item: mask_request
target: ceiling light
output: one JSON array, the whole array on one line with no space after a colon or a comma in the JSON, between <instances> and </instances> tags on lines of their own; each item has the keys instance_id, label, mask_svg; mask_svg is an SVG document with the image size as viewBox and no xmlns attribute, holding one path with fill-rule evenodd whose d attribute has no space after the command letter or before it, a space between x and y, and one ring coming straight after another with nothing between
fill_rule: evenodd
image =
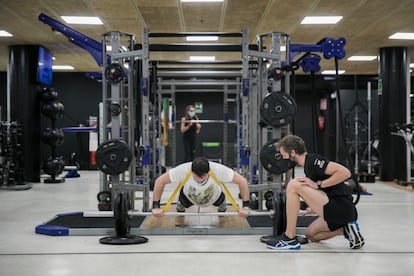
<instances>
[{"instance_id":1,"label":"ceiling light","mask_svg":"<svg viewBox=\"0 0 414 276\"><path fill-rule=\"evenodd\" d=\"M53 65L52 68L54 70L74 70L74 67L73 67L69 65Z\"/></svg>"},{"instance_id":2,"label":"ceiling light","mask_svg":"<svg viewBox=\"0 0 414 276\"><path fill-rule=\"evenodd\" d=\"M412 68L414 68L414 63L410 63L409 67Z\"/></svg>"},{"instance_id":3,"label":"ceiling light","mask_svg":"<svg viewBox=\"0 0 414 276\"><path fill-rule=\"evenodd\" d=\"M343 17L341 16L306 16L301 22L301 24L335 24L339 22Z\"/></svg>"},{"instance_id":4,"label":"ceiling light","mask_svg":"<svg viewBox=\"0 0 414 276\"><path fill-rule=\"evenodd\" d=\"M349 61L372 61L378 58L376 57L378 56L352 56L347 59Z\"/></svg>"},{"instance_id":5,"label":"ceiling light","mask_svg":"<svg viewBox=\"0 0 414 276\"><path fill-rule=\"evenodd\" d=\"M325 70L320 73L323 75L336 75L336 70ZM345 70L338 70L338 74L340 75L345 73Z\"/></svg>"},{"instance_id":6,"label":"ceiling light","mask_svg":"<svg viewBox=\"0 0 414 276\"><path fill-rule=\"evenodd\" d=\"M185 3L194 2L222 2L225 0L181 0L181 2Z\"/></svg>"},{"instance_id":7,"label":"ceiling light","mask_svg":"<svg viewBox=\"0 0 414 276\"><path fill-rule=\"evenodd\" d=\"M218 36L187 36L186 39L186 41L216 41L218 40Z\"/></svg>"},{"instance_id":8,"label":"ceiling light","mask_svg":"<svg viewBox=\"0 0 414 276\"><path fill-rule=\"evenodd\" d=\"M13 35L8 32L4 30L0 30L0 37L12 37Z\"/></svg>"},{"instance_id":9,"label":"ceiling light","mask_svg":"<svg viewBox=\"0 0 414 276\"><path fill-rule=\"evenodd\" d=\"M190 56L190 61L215 61L215 56Z\"/></svg>"},{"instance_id":10,"label":"ceiling light","mask_svg":"<svg viewBox=\"0 0 414 276\"><path fill-rule=\"evenodd\" d=\"M71 24L80 24L99 25L103 25L103 23L100 19L99 17L95 17L77 16L61 16L61 17L66 23Z\"/></svg>"},{"instance_id":11,"label":"ceiling light","mask_svg":"<svg viewBox=\"0 0 414 276\"><path fill-rule=\"evenodd\" d=\"M414 40L414 33L406 33L399 32L395 33L393 35L389 36L389 39L401 39L410 40Z\"/></svg>"}]
</instances>

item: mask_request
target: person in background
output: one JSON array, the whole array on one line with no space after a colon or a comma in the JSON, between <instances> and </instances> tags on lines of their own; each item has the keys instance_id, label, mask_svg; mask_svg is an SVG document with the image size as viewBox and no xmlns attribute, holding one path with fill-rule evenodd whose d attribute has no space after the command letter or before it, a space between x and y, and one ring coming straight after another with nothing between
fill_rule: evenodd
<instances>
[{"instance_id":1,"label":"person in background","mask_svg":"<svg viewBox=\"0 0 414 276\"><path fill-rule=\"evenodd\" d=\"M188 162L194 159L196 144L196 134L200 133L201 127L201 123L192 122L192 120L199 120L199 119L195 112L195 107L192 105L188 105L186 108L186 112L185 116L181 118L181 124L180 129L183 136L184 154L185 152L184 162Z\"/></svg>"}]
</instances>

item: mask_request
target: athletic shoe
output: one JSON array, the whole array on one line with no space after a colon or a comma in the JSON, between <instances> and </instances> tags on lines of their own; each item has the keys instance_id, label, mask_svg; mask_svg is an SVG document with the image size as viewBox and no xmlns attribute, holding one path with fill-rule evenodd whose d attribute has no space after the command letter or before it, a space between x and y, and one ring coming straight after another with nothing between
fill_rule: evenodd
<instances>
[{"instance_id":1,"label":"athletic shoe","mask_svg":"<svg viewBox=\"0 0 414 276\"><path fill-rule=\"evenodd\" d=\"M364 239L361 234L360 232L358 223L356 221L352 221L348 223L343 227L343 229L345 238L349 240L350 244L350 248L354 249L358 249L363 247L365 243Z\"/></svg>"},{"instance_id":2,"label":"athletic shoe","mask_svg":"<svg viewBox=\"0 0 414 276\"><path fill-rule=\"evenodd\" d=\"M275 238L275 239L270 241L266 243L268 248L273 249L282 249L299 250L301 247L300 243L295 239L297 238L292 239L288 237L283 233L283 234L276 237Z\"/></svg>"},{"instance_id":3,"label":"athletic shoe","mask_svg":"<svg viewBox=\"0 0 414 276\"><path fill-rule=\"evenodd\" d=\"M181 204L182 203L178 201L177 203L176 210L178 212L185 212L186 210L186 208Z\"/></svg>"},{"instance_id":4,"label":"athletic shoe","mask_svg":"<svg viewBox=\"0 0 414 276\"><path fill-rule=\"evenodd\" d=\"M260 239L261 242L264 243L268 244L273 242L274 244L278 237L279 236L270 235L266 235L268 236L262 236ZM298 235L297 234L296 239L301 245L304 244L308 244L309 242L308 238L306 236L302 235Z\"/></svg>"},{"instance_id":5,"label":"athletic shoe","mask_svg":"<svg viewBox=\"0 0 414 276\"><path fill-rule=\"evenodd\" d=\"M226 212L227 209L227 205L226 201L223 201L223 203L221 203L218 207L217 211L220 212Z\"/></svg>"}]
</instances>

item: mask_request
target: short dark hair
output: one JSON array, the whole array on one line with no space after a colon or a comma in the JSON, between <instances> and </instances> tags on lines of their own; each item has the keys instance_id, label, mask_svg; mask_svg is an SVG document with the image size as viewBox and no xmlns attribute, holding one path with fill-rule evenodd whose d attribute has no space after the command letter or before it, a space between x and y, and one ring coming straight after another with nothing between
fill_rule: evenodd
<instances>
[{"instance_id":1,"label":"short dark hair","mask_svg":"<svg viewBox=\"0 0 414 276\"><path fill-rule=\"evenodd\" d=\"M297 154L302 154L306 152L306 148L304 140L300 137L295 135L288 135L284 137L277 143L277 148L279 151L282 146L286 152L290 152L291 150L295 150Z\"/></svg>"},{"instance_id":2,"label":"short dark hair","mask_svg":"<svg viewBox=\"0 0 414 276\"><path fill-rule=\"evenodd\" d=\"M210 168L209 167L209 162L207 158L203 157L197 157L192 161L192 165L191 169L193 173L200 177L209 172Z\"/></svg>"}]
</instances>

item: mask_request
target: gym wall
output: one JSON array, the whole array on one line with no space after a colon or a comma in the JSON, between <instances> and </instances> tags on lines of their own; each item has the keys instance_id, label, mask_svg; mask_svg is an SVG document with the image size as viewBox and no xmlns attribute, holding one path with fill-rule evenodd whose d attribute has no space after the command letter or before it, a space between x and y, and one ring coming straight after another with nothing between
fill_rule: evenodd
<instances>
[{"instance_id":1,"label":"gym wall","mask_svg":"<svg viewBox=\"0 0 414 276\"><path fill-rule=\"evenodd\" d=\"M53 73L53 87L59 94L59 101L63 103L65 110L63 118L56 121L57 127L79 126L79 124L88 125L89 116L98 116L98 104L101 100L102 94L101 82L86 77L84 73ZM304 137L309 152L314 152L317 148L313 133L317 124L313 118L311 104L314 98L311 87L311 79L309 75L295 75L295 98L298 105L298 109L293 126L296 134ZM177 115L178 121L184 113L185 106L195 102L203 102L203 113L199 115L200 119L223 120L223 99L221 93L177 93ZM340 76L341 91L344 90L342 98L343 111L347 110L355 100L355 91L357 90L362 101L366 104L366 93L367 81L372 81L372 94L376 94L377 84L377 76ZM72 152L78 153L81 169L90 169L88 146L88 133L65 133L65 143L57 147L57 154L68 160ZM335 129L336 125L333 102L330 103L333 110L326 112L326 128L320 133L319 152L328 155L331 159L335 159ZM332 91L335 91L335 79L317 75L315 75L315 87L319 96L330 99ZM198 141L222 141L222 129L205 124L200 134ZM0 72L0 106L2 106L2 120L6 120L6 106L7 76L6 72ZM178 123L177 127L177 162L182 161L181 136ZM48 156L50 149L47 145L41 144L42 161ZM378 127L378 114L373 113L373 128L372 137L374 137L375 131ZM42 118L42 127L48 125L47 118ZM378 108L378 103L372 102L373 109Z\"/></svg>"}]
</instances>

